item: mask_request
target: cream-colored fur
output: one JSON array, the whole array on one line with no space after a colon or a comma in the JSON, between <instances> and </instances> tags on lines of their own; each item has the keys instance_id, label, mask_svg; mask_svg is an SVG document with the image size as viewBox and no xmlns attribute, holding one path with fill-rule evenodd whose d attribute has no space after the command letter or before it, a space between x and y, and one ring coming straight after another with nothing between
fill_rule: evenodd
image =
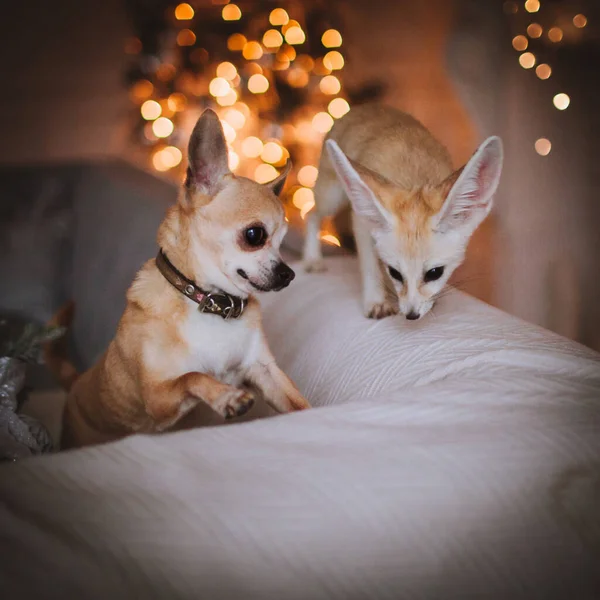
<instances>
[{"instance_id":1,"label":"cream-colored fur","mask_svg":"<svg viewBox=\"0 0 600 600\"><path fill-rule=\"evenodd\" d=\"M308 403L290 380L277 366L262 331L260 309L253 293L284 287L293 273L287 267L286 280L282 282L279 246L287 228L282 205L277 197L289 168L270 184L264 185L233 175L227 167L227 150L220 123L214 111L206 111L199 120L190 140L188 179L175 206L169 210L158 232L158 243L176 268L206 292L221 290L247 299L248 305L241 318L226 320L217 315L200 312L196 303L171 286L159 271L153 258L144 265L127 293L127 304L115 337L98 363L78 378L64 355L55 353L56 347L48 348L47 359L50 366L70 389L63 422L62 447L73 447L109 441L136 432L158 432L172 427L201 402L208 404L215 412L227 418L243 414L252 406L256 390L278 413L309 408ZM247 229L259 225L269 234L261 247L249 247L245 233Z\"/></svg>"},{"instance_id":2,"label":"cream-colored fur","mask_svg":"<svg viewBox=\"0 0 600 600\"><path fill-rule=\"evenodd\" d=\"M380 318L400 312L411 319L419 318L429 311L451 274L464 259L467 244L473 232L490 211L502 168L502 143L496 136L486 140L463 168L453 172L449 153L416 118L394 109L378 105L365 105L353 109L335 124L325 141L315 188L315 206L308 215L304 259L306 270L317 271L324 269L319 239L319 232L322 218L336 214L349 200L353 209L353 225L362 276L364 311L370 318Z\"/></svg>"}]
</instances>

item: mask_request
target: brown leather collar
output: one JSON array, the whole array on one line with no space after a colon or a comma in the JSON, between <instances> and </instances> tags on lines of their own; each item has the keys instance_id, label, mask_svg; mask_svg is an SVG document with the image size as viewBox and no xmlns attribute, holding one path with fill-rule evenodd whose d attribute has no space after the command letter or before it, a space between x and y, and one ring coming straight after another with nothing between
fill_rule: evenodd
<instances>
[{"instance_id":1,"label":"brown leather collar","mask_svg":"<svg viewBox=\"0 0 600 600\"><path fill-rule=\"evenodd\" d=\"M183 294L198 304L200 312L204 312L212 314L216 314L227 320L241 317L247 304L245 299L222 292L206 292L202 290L192 281L183 276L172 264L161 249L156 258L156 266L168 282Z\"/></svg>"}]
</instances>

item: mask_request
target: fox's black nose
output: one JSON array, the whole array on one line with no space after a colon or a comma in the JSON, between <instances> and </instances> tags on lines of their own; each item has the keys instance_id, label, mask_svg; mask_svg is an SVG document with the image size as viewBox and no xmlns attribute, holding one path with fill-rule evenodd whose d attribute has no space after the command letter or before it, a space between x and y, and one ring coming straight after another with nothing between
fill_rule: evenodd
<instances>
[{"instance_id":1,"label":"fox's black nose","mask_svg":"<svg viewBox=\"0 0 600 600\"><path fill-rule=\"evenodd\" d=\"M295 273L289 266L282 262L275 267L274 272L276 278L278 282L284 287L288 285L295 277Z\"/></svg>"},{"instance_id":2,"label":"fox's black nose","mask_svg":"<svg viewBox=\"0 0 600 600\"><path fill-rule=\"evenodd\" d=\"M411 320L415 320L419 319L420 315L416 312L414 311L410 311L410 312L406 314L406 319Z\"/></svg>"}]
</instances>

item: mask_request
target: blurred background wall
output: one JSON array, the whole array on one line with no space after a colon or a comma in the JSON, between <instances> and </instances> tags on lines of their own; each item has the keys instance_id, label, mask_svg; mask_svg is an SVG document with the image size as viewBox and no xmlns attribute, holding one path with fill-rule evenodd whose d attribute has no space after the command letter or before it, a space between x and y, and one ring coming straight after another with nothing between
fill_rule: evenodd
<instances>
[{"instance_id":1,"label":"blurred background wall","mask_svg":"<svg viewBox=\"0 0 600 600\"><path fill-rule=\"evenodd\" d=\"M540 15L586 12L588 19L585 41L563 44L553 55L553 77L545 82L520 66L511 43L517 22L503 10L505 2L468 0L431 0L425 3L408 0L344 1L343 6L345 85L358 85L368 80L385 82L384 101L417 115L449 148L457 166L465 162L481 140L492 133L502 135L506 145L505 169L495 211L474 239L460 285L483 299L521 317L600 349L599 271L596 262L600 249L597 163L595 145L599 132L598 39L598 6L592 2L543 0ZM124 78L126 65L125 44L132 34L130 16L123 0L63 0L54 3L32 0L26 3L13 3L0 22L0 75L6 86L0 97L0 164L47 162L114 156L130 159L132 153L128 116L132 108ZM568 90L572 105L562 113L552 105L553 94ZM550 139L553 148L547 157L535 153L534 144L540 136ZM515 3L524 19L523 2Z\"/></svg>"}]
</instances>

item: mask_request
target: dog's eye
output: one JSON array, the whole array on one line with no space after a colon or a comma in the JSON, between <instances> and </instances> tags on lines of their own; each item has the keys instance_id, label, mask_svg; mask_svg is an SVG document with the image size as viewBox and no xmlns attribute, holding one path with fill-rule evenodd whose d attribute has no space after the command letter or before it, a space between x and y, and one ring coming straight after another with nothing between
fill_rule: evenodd
<instances>
[{"instance_id":1,"label":"dog's eye","mask_svg":"<svg viewBox=\"0 0 600 600\"><path fill-rule=\"evenodd\" d=\"M438 280L444 273L444 266L440 266L431 269L426 272L424 276L424 281L429 282Z\"/></svg>"},{"instance_id":2,"label":"dog's eye","mask_svg":"<svg viewBox=\"0 0 600 600\"><path fill-rule=\"evenodd\" d=\"M266 243L267 237L267 233L263 226L254 226L245 230L244 235L245 239L249 246L254 247L258 247L262 246Z\"/></svg>"},{"instance_id":3,"label":"dog's eye","mask_svg":"<svg viewBox=\"0 0 600 600\"><path fill-rule=\"evenodd\" d=\"M402 283L404 280L402 275L399 271L394 268L390 266L389 265L388 269L390 276L398 281Z\"/></svg>"}]
</instances>

